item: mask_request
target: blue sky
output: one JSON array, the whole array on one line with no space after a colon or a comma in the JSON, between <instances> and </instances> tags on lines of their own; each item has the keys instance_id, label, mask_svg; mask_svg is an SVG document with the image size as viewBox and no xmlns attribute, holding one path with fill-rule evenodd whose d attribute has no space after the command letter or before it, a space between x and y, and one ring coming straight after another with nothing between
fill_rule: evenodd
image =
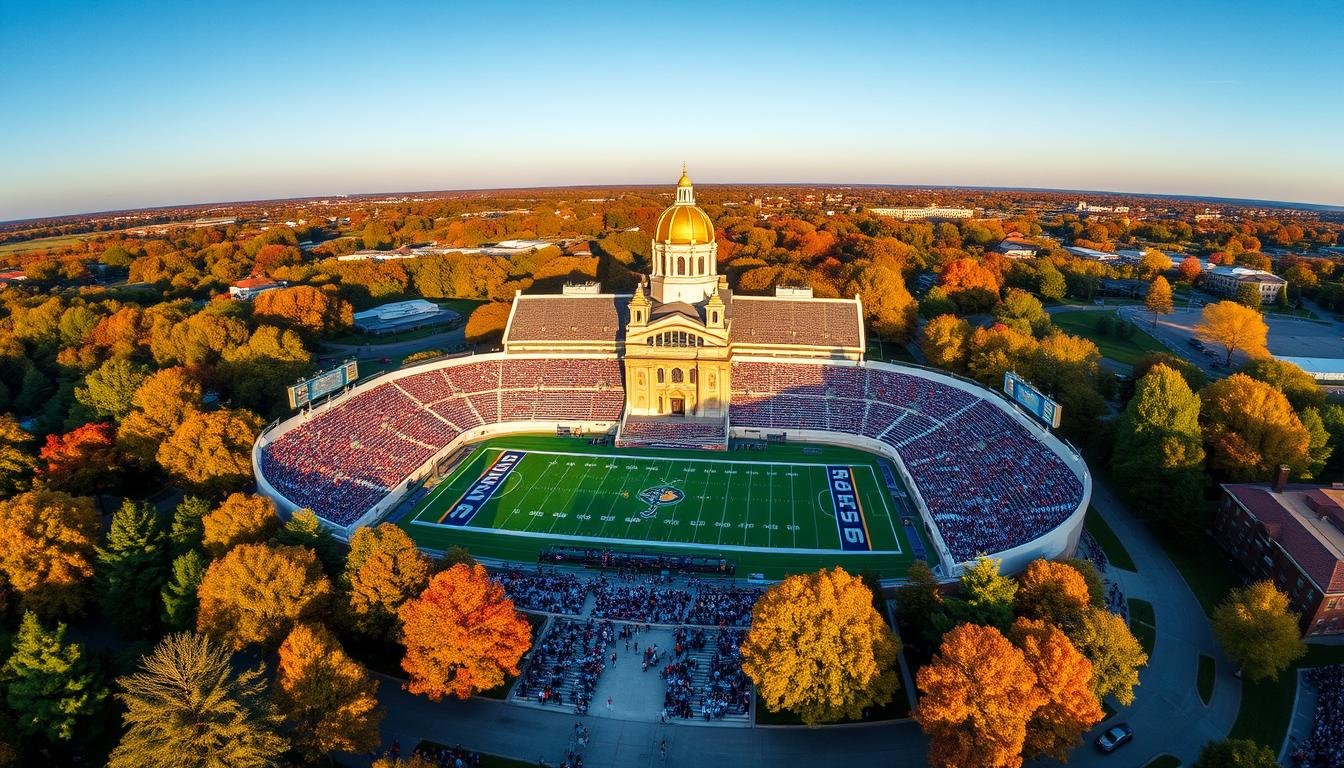
<instances>
[{"instance_id":1,"label":"blue sky","mask_svg":"<svg viewBox=\"0 0 1344 768\"><path fill-rule=\"evenodd\" d=\"M697 182L833 182L1053 187L1198 194L1344 204L1344 73L1337 55L1344 3L1334 1L1119 3L661 3L639 10L629 3L75 3L6 1L0 11L0 219L178 203L359 192L529 185L670 182L686 159Z\"/></svg>"}]
</instances>

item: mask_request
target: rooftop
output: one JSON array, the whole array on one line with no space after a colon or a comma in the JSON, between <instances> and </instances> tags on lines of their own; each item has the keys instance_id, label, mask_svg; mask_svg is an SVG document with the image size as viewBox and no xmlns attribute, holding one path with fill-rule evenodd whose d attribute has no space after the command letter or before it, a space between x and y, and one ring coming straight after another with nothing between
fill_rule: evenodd
<instances>
[{"instance_id":1,"label":"rooftop","mask_svg":"<svg viewBox=\"0 0 1344 768\"><path fill-rule=\"evenodd\" d=\"M1255 484L1227 484L1223 488L1263 524L1269 534L1313 580L1319 588L1328 593L1344 592L1344 533L1339 526L1344 524L1344 489L1302 485L1290 485L1281 493L1274 493L1268 486Z\"/></svg>"}]
</instances>

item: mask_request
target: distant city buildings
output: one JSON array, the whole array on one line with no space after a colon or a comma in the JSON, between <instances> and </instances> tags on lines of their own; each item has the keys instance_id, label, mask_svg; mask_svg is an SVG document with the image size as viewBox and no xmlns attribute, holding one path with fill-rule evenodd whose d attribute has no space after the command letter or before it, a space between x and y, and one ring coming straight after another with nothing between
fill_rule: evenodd
<instances>
[{"instance_id":1,"label":"distant city buildings","mask_svg":"<svg viewBox=\"0 0 1344 768\"><path fill-rule=\"evenodd\" d=\"M1223 496L1215 518L1214 535L1217 542L1251 578L1270 580L1289 597L1292 610L1301 616L1300 627L1305 636L1344 634L1344 485L1325 486L1287 485L1289 469L1282 467L1274 484L1223 484Z\"/></svg>"},{"instance_id":2,"label":"distant city buildings","mask_svg":"<svg viewBox=\"0 0 1344 768\"><path fill-rule=\"evenodd\" d=\"M1207 288L1216 293L1230 297L1237 297L1243 285L1252 285L1257 289L1262 303L1272 303L1278 299L1280 292L1286 288L1288 282L1283 278L1268 272L1240 266L1216 266L1204 272L1204 283Z\"/></svg>"},{"instance_id":3,"label":"distant city buildings","mask_svg":"<svg viewBox=\"0 0 1344 768\"><path fill-rule=\"evenodd\" d=\"M559 243L543 240L505 240L492 245L486 245L475 247L446 247L435 245L428 245L416 247L407 246L393 250L363 250L337 257L338 261L387 261L416 258L429 255L458 254L500 256L506 258L522 255L550 246L559 246Z\"/></svg>"},{"instance_id":4,"label":"distant city buildings","mask_svg":"<svg viewBox=\"0 0 1344 768\"><path fill-rule=\"evenodd\" d=\"M1103 263L1112 263L1120 261L1120 257L1117 254L1079 246L1066 246L1065 250L1072 255L1078 258Z\"/></svg>"},{"instance_id":5,"label":"distant city buildings","mask_svg":"<svg viewBox=\"0 0 1344 768\"><path fill-rule=\"evenodd\" d=\"M1041 247L1025 240L1015 233L1008 236L995 247L996 252L1010 259L1023 259L1034 258L1040 252Z\"/></svg>"},{"instance_id":6,"label":"distant city buildings","mask_svg":"<svg viewBox=\"0 0 1344 768\"><path fill-rule=\"evenodd\" d=\"M969 219L974 216L975 210L968 208L941 207L931 204L926 207L876 207L867 209L873 214L905 221L928 220L946 220Z\"/></svg>"},{"instance_id":7,"label":"distant city buildings","mask_svg":"<svg viewBox=\"0 0 1344 768\"><path fill-rule=\"evenodd\" d=\"M1085 201L1079 201L1075 207L1075 211L1082 213L1130 213L1130 206L1103 206L1091 204Z\"/></svg>"},{"instance_id":8,"label":"distant city buildings","mask_svg":"<svg viewBox=\"0 0 1344 768\"><path fill-rule=\"evenodd\" d=\"M275 281L262 277L250 277L234 282L229 289L229 293L232 298L244 301L249 301L264 292L282 287L284 283Z\"/></svg>"}]
</instances>

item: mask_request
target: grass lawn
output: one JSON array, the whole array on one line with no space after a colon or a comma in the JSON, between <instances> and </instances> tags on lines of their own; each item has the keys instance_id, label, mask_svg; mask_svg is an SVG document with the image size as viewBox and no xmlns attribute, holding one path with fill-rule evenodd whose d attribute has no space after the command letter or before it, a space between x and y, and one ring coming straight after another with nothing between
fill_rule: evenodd
<instances>
[{"instance_id":1,"label":"grass lawn","mask_svg":"<svg viewBox=\"0 0 1344 768\"><path fill-rule=\"evenodd\" d=\"M1144 768L1179 768L1182 764L1178 758L1172 755L1164 754L1156 757L1144 765Z\"/></svg>"},{"instance_id":2,"label":"grass lawn","mask_svg":"<svg viewBox=\"0 0 1344 768\"><path fill-rule=\"evenodd\" d=\"M1165 351L1165 347L1141 328L1137 329L1129 339L1123 339L1114 334L1103 334L1096 327L1102 318L1116 319L1116 313L1099 311L1080 311L1078 312L1063 312L1051 316L1052 322L1062 330L1070 334L1084 337L1096 343L1102 355L1118 362L1132 366L1147 353Z\"/></svg>"},{"instance_id":3,"label":"grass lawn","mask_svg":"<svg viewBox=\"0 0 1344 768\"><path fill-rule=\"evenodd\" d=\"M915 362L914 358L906 347L899 342L887 341L877 338L869 337L866 355L868 359L883 362Z\"/></svg>"},{"instance_id":4,"label":"grass lawn","mask_svg":"<svg viewBox=\"0 0 1344 768\"><path fill-rule=\"evenodd\" d=\"M1136 598L1128 599L1129 618L1131 629L1147 654L1151 656L1155 642L1155 618L1153 606L1150 602Z\"/></svg>"},{"instance_id":5,"label":"grass lawn","mask_svg":"<svg viewBox=\"0 0 1344 768\"><path fill-rule=\"evenodd\" d=\"M1085 520L1085 528L1102 549L1111 565L1132 572L1137 572L1137 567L1114 531L1094 508L1089 507Z\"/></svg>"},{"instance_id":6,"label":"grass lawn","mask_svg":"<svg viewBox=\"0 0 1344 768\"><path fill-rule=\"evenodd\" d=\"M711 459L702 451L634 450L589 445L587 440L546 436L510 436L484 442L400 522L419 544L439 549L459 543L480 556L530 561L549 545L618 546L729 558L744 572L798 572L845 559L852 568L875 570L891 576L903 574L915 551L908 538L917 527L906 526L887 493L876 457L859 451L832 447L772 444L762 451L731 451ZM856 490L861 516L856 528L839 524L827 477L839 469ZM842 545L843 534L861 534L862 546ZM498 477L493 483L479 484L484 477Z\"/></svg>"},{"instance_id":7,"label":"grass lawn","mask_svg":"<svg viewBox=\"0 0 1344 768\"><path fill-rule=\"evenodd\" d=\"M1197 687L1201 699L1206 706L1211 700L1215 681L1216 664L1213 658L1205 654L1201 654L1198 660Z\"/></svg>"},{"instance_id":8,"label":"grass lawn","mask_svg":"<svg viewBox=\"0 0 1344 768\"><path fill-rule=\"evenodd\" d=\"M1286 738L1296 691L1297 669L1338 664L1344 664L1344 646L1314 645L1308 644L1308 653L1273 680L1254 683L1244 679L1240 711L1229 737L1253 739L1277 752Z\"/></svg>"},{"instance_id":9,"label":"grass lawn","mask_svg":"<svg viewBox=\"0 0 1344 768\"><path fill-rule=\"evenodd\" d=\"M98 237L101 233L93 233L84 235L58 236L0 244L0 254L20 253L38 250L63 248L93 237Z\"/></svg>"}]
</instances>

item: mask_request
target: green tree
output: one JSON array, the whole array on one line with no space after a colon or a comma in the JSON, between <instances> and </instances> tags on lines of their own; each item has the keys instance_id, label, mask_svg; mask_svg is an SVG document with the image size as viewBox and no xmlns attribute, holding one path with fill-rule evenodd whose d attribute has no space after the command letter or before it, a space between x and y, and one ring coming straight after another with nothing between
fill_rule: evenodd
<instances>
[{"instance_id":1,"label":"green tree","mask_svg":"<svg viewBox=\"0 0 1344 768\"><path fill-rule=\"evenodd\" d=\"M1067 284L1063 274L1051 264L1045 263L1038 272L1039 280L1038 293L1043 299L1057 301L1061 300L1066 296Z\"/></svg>"},{"instance_id":2,"label":"green tree","mask_svg":"<svg viewBox=\"0 0 1344 768\"><path fill-rule=\"evenodd\" d=\"M0 680L5 684L7 705L18 715L15 725L21 734L54 742L68 742L74 739L80 726L96 714L107 693L79 643L65 643L66 625L59 622L54 630L44 629L35 614L30 611L25 613L14 641L12 654L0 672Z\"/></svg>"},{"instance_id":3,"label":"green tree","mask_svg":"<svg viewBox=\"0 0 1344 768\"><path fill-rule=\"evenodd\" d=\"M161 588L162 611L161 618L165 626L178 631L190 629L196 625L198 600L197 591L209 562L201 552L195 549L190 549L175 558L172 563L170 580Z\"/></svg>"},{"instance_id":4,"label":"green tree","mask_svg":"<svg viewBox=\"0 0 1344 768\"><path fill-rule=\"evenodd\" d=\"M344 558L341 548L330 531L320 520L312 510L304 508L294 512L272 537L272 543L284 546L304 546L314 551L328 576L337 576L341 571L344 564Z\"/></svg>"},{"instance_id":5,"label":"green tree","mask_svg":"<svg viewBox=\"0 0 1344 768\"><path fill-rule=\"evenodd\" d=\"M1259 286L1253 283L1244 283L1239 285L1236 294L1236 301L1245 306L1254 309L1258 309L1261 305L1262 301Z\"/></svg>"},{"instance_id":6,"label":"green tree","mask_svg":"<svg viewBox=\"0 0 1344 768\"><path fill-rule=\"evenodd\" d=\"M914 560L909 567L906 581L896 592L896 617L905 633L916 633L930 646L936 646L941 639L941 634L937 631L935 619L944 612L943 598L938 581L926 562L922 560Z\"/></svg>"},{"instance_id":7,"label":"green tree","mask_svg":"<svg viewBox=\"0 0 1344 768\"><path fill-rule=\"evenodd\" d=\"M123 358L113 357L88 374L83 385L75 388L74 393L76 400L90 410L95 418L110 417L118 421L126 417L132 409L134 395L149 374L151 369Z\"/></svg>"},{"instance_id":8,"label":"green tree","mask_svg":"<svg viewBox=\"0 0 1344 768\"><path fill-rule=\"evenodd\" d=\"M1290 610L1288 597L1268 581L1258 581L1242 589L1233 589L1215 611L1212 618L1213 629L1229 658L1240 665L1245 676L1252 682L1273 678L1306 653L1306 646L1301 637L1297 615Z\"/></svg>"},{"instance_id":9,"label":"green tree","mask_svg":"<svg viewBox=\"0 0 1344 768\"><path fill-rule=\"evenodd\" d=\"M1184 521L1201 498L1203 478L1201 468L1204 457L1199 419L1201 402L1177 371L1160 364L1155 366L1138 382L1135 394L1118 421L1112 465L1116 480L1138 512L1148 517Z\"/></svg>"},{"instance_id":10,"label":"green tree","mask_svg":"<svg viewBox=\"0 0 1344 768\"><path fill-rule=\"evenodd\" d=\"M996 320L1022 333L1042 337L1051 329L1051 322L1040 301L1035 297L1023 290L1013 288L1008 290L1002 302L994 307L993 314Z\"/></svg>"},{"instance_id":11,"label":"green tree","mask_svg":"<svg viewBox=\"0 0 1344 768\"><path fill-rule=\"evenodd\" d=\"M167 538L158 514L150 505L127 499L114 514L104 544L98 549L96 575L99 602L104 614L126 635L139 636L151 629L158 613L158 593L166 578L169 564Z\"/></svg>"},{"instance_id":12,"label":"green tree","mask_svg":"<svg viewBox=\"0 0 1344 768\"><path fill-rule=\"evenodd\" d=\"M186 765L201 768L271 768L280 764L289 744L277 733L282 721L267 697L264 669L251 667L235 674L227 647L199 635L184 633L167 636L141 663L140 671L117 680L123 692L117 695L128 709L123 718L127 729L110 757L109 768L179 768Z\"/></svg>"},{"instance_id":13,"label":"green tree","mask_svg":"<svg viewBox=\"0 0 1344 768\"><path fill-rule=\"evenodd\" d=\"M1134 699L1134 690L1139 684L1138 670L1147 664L1148 657L1123 618L1103 608L1095 607L1084 616L1082 623L1070 636L1075 646L1093 665L1091 687L1099 700L1112 695L1122 705L1130 705Z\"/></svg>"},{"instance_id":14,"label":"green tree","mask_svg":"<svg viewBox=\"0 0 1344 768\"><path fill-rule=\"evenodd\" d=\"M960 578L960 593L958 597L946 599L947 615L940 618L938 630L945 633L952 626L968 623L1005 629L1013 622L1013 607L1018 586L1014 580L1000 573L1000 560L982 556L964 570Z\"/></svg>"},{"instance_id":15,"label":"green tree","mask_svg":"<svg viewBox=\"0 0 1344 768\"><path fill-rule=\"evenodd\" d=\"M1278 768L1279 764L1275 753L1269 748L1249 739L1229 739L1205 744L1192 768Z\"/></svg>"},{"instance_id":16,"label":"green tree","mask_svg":"<svg viewBox=\"0 0 1344 768\"><path fill-rule=\"evenodd\" d=\"M1324 406L1325 392L1310 375L1293 363L1273 358L1265 358L1251 361L1239 370L1252 378L1270 385L1282 392L1294 409L1300 413L1306 408L1320 408Z\"/></svg>"},{"instance_id":17,"label":"green tree","mask_svg":"<svg viewBox=\"0 0 1344 768\"><path fill-rule=\"evenodd\" d=\"M202 545L203 535L203 518L212 510L209 501L200 497L186 496L175 509L169 535L174 555L179 555Z\"/></svg>"}]
</instances>

